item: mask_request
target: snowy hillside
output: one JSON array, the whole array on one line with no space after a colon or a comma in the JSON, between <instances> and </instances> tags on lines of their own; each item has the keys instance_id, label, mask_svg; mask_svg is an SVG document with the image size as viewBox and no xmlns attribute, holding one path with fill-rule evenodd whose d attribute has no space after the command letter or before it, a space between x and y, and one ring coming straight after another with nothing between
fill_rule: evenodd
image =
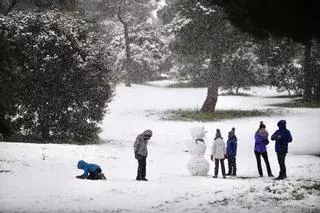
<instances>
[{"instance_id":1,"label":"snowy hillside","mask_svg":"<svg viewBox=\"0 0 320 213\"><path fill-rule=\"evenodd\" d=\"M206 139L207 147L206 159L210 160L210 152L215 129L220 127L223 137L227 138L227 132L235 126L238 139L238 178L221 179L221 172L216 180L212 178L214 164L211 160L209 175L205 177L195 177L190 175L186 167L190 155L185 150L186 142L191 139L189 129L200 124L194 122L166 121L159 119L161 112L171 109L193 109L200 108L206 94L206 89L175 89L158 86L149 86L133 85L130 89L121 85L117 89L117 93L101 126L103 131L100 135L104 142L100 145L88 145L84 146L68 145L44 144L0 143L0 212L152 212L300 212L320 212L320 164L319 157L312 155L320 153L318 130L320 126L320 109L281 109L282 114L269 117L246 118L216 122L207 122L202 124L208 132ZM281 181L275 181L271 178L258 176L253 149L253 135L262 119L271 135L277 128L276 123L281 119L287 120L287 126L293 136L293 141L289 146L289 153L286 160L288 179ZM255 96L245 97L223 96L219 97L217 109L265 109L272 108L268 104L284 102L289 99L269 98L275 92L267 88L255 88L251 93ZM147 174L148 182L139 182L135 180L137 164L133 154L133 144L135 137L145 129L151 129L154 133L149 145L149 154L147 160ZM79 180L74 177L82 172L76 168L77 161L82 159L92 163L98 163L107 177L106 181ZM268 149L270 163L274 175L278 174L279 169L274 149L274 143L270 142ZM264 162L262 162L264 173L266 173Z\"/></svg>"}]
</instances>

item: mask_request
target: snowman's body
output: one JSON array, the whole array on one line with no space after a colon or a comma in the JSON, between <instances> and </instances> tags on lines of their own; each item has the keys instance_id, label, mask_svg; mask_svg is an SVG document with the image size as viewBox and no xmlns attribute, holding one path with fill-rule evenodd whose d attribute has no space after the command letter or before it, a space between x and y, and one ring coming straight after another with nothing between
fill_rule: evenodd
<instances>
[{"instance_id":1,"label":"snowman's body","mask_svg":"<svg viewBox=\"0 0 320 213\"><path fill-rule=\"evenodd\" d=\"M191 159L187 162L187 167L192 175L197 176L205 176L208 174L209 170L209 165L208 161L204 158L207 146L203 138L205 137L205 133L206 133L203 127L197 127L199 128L194 128L190 130L190 133L193 139L189 141L187 148L188 148L188 151L191 155Z\"/></svg>"}]
</instances>

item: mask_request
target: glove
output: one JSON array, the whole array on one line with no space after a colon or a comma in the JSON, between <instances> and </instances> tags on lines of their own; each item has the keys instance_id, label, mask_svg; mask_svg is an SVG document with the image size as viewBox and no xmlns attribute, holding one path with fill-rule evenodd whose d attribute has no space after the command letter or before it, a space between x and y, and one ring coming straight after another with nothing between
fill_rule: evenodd
<instances>
[{"instance_id":1,"label":"glove","mask_svg":"<svg viewBox=\"0 0 320 213\"><path fill-rule=\"evenodd\" d=\"M140 154L139 156L138 152L135 152L135 159L139 160L140 158Z\"/></svg>"},{"instance_id":2,"label":"glove","mask_svg":"<svg viewBox=\"0 0 320 213\"><path fill-rule=\"evenodd\" d=\"M211 161L213 161L213 155L211 155Z\"/></svg>"}]
</instances>

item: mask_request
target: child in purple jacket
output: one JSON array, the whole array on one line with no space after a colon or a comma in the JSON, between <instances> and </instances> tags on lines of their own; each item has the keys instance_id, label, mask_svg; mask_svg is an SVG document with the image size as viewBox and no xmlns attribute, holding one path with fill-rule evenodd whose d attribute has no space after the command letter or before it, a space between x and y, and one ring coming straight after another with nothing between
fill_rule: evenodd
<instances>
[{"instance_id":1,"label":"child in purple jacket","mask_svg":"<svg viewBox=\"0 0 320 213\"><path fill-rule=\"evenodd\" d=\"M268 159L267 149L266 145L269 143L268 138L268 131L267 133L265 124L261 121L258 129L255 134L255 145L254 152L256 157L257 165L258 170L260 177L263 177L263 173L261 163L261 155L264 160L266 165L267 171L269 177L273 177L273 176Z\"/></svg>"}]
</instances>

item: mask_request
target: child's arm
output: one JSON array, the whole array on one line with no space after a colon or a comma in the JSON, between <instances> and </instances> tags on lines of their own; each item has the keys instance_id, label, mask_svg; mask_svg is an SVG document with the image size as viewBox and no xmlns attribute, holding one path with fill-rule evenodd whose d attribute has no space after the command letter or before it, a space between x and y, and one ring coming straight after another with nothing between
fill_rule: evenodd
<instances>
[{"instance_id":1,"label":"child's arm","mask_svg":"<svg viewBox=\"0 0 320 213\"><path fill-rule=\"evenodd\" d=\"M278 137L278 130L275 132L274 133L271 137L271 140L276 140Z\"/></svg>"},{"instance_id":2,"label":"child's arm","mask_svg":"<svg viewBox=\"0 0 320 213\"><path fill-rule=\"evenodd\" d=\"M289 130L287 130L287 135L286 133L287 138L286 138L288 143L292 142L292 136Z\"/></svg>"},{"instance_id":3,"label":"child's arm","mask_svg":"<svg viewBox=\"0 0 320 213\"><path fill-rule=\"evenodd\" d=\"M234 142L234 154L236 157L237 153L237 142Z\"/></svg>"},{"instance_id":4,"label":"child's arm","mask_svg":"<svg viewBox=\"0 0 320 213\"><path fill-rule=\"evenodd\" d=\"M88 176L88 170L87 172L84 168L84 173L81 175L76 176L76 178L82 179L86 179Z\"/></svg>"}]
</instances>

